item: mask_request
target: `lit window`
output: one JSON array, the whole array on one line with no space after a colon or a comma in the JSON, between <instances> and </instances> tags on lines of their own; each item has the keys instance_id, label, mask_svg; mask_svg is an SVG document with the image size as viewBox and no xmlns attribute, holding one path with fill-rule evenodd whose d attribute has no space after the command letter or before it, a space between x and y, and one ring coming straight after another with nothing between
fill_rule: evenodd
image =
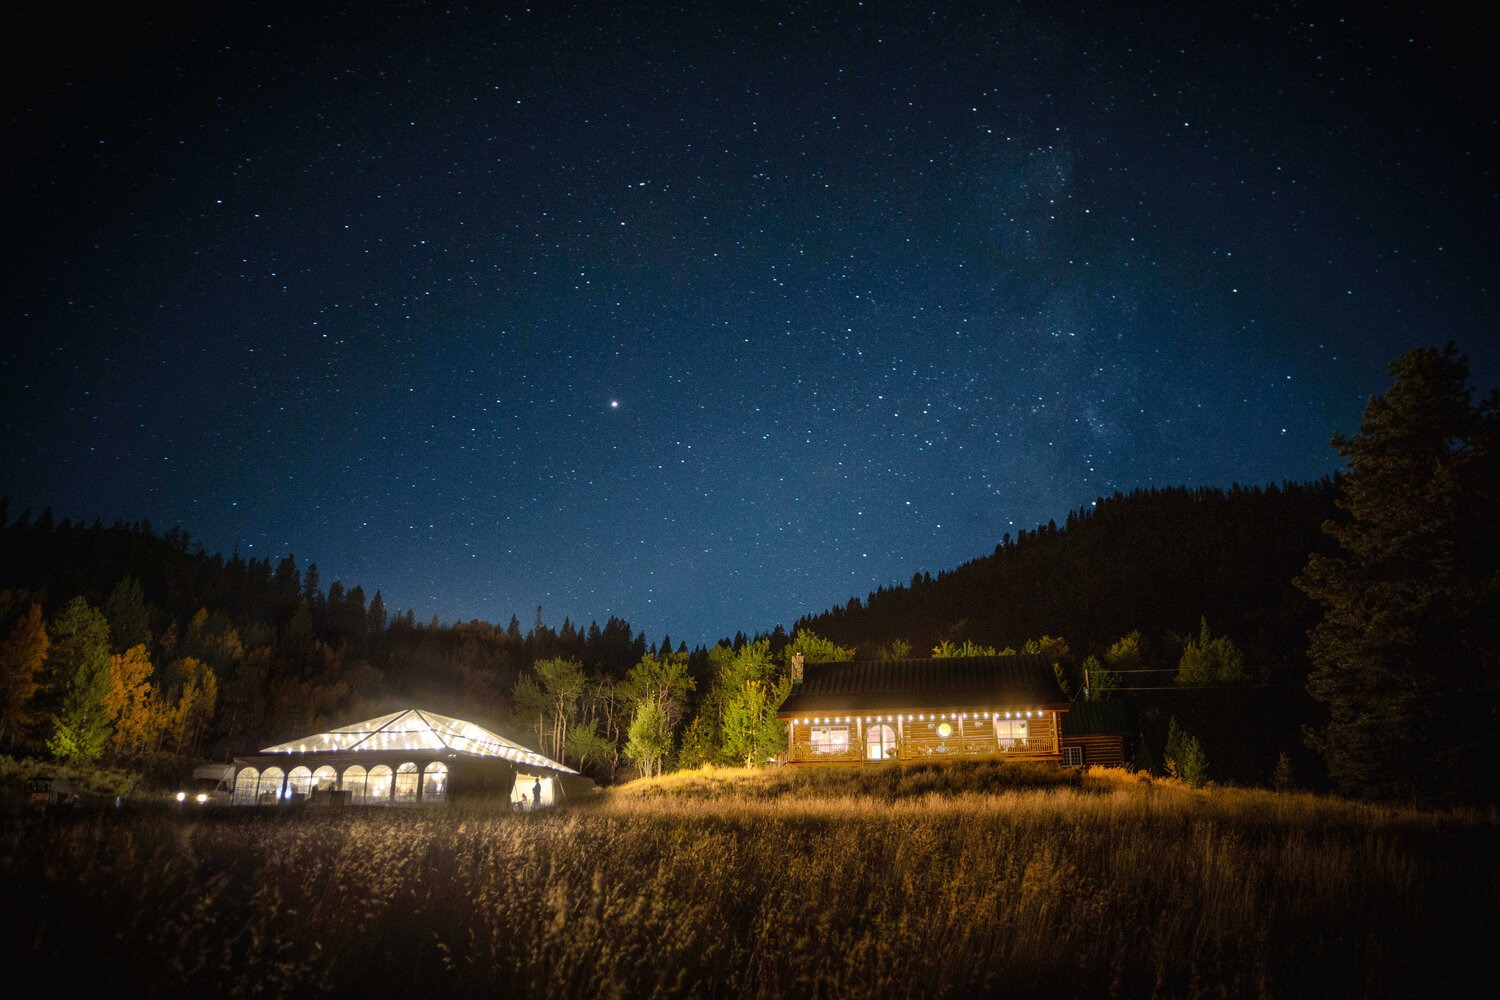
<instances>
[{"instance_id":1,"label":"lit window","mask_svg":"<svg viewBox=\"0 0 1500 1000\"><path fill-rule=\"evenodd\" d=\"M849 746L849 727L823 727L810 729L810 740L813 752L821 754L838 754L847 753Z\"/></svg>"},{"instance_id":2,"label":"lit window","mask_svg":"<svg viewBox=\"0 0 1500 1000\"><path fill-rule=\"evenodd\" d=\"M413 761L400 764L395 777L393 797L397 802L414 802L417 796L420 772Z\"/></svg>"},{"instance_id":3,"label":"lit window","mask_svg":"<svg viewBox=\"0 0 1500 1000\"><path fill-rule=\"evenodd\" d=\"M866 758L870 760L878 760L893 759L897 756L896 737L895 729L891 725L877 724L869 727L866 731Z\"/></svg>"},{"instance_id":4,"label":"lit window","mask_svg":"<svg viewBox=\"0 0 1500 1000\"><path fill-rule=\"evenodd\" d=\"M445 764L441 762L432 762L427 765L424 771L421 798L425 801L443 801L446 797L447 775L448 770Z\"/></svg>"},{"instance_id":5,"label":"lit window","mask_svg":"<svg viewBox=\"0 0 1500 1000\"><path fill-rule=\"evenodd\" d=\"M1001 747L1010 748L1019 745L1024 746L1028 738L1028 722L1024 719L998 719L994 722L997 738Z\"/></svg>"},{"instance_id":6,"label":"lit window","mask_svg":"<svg viewBox=\"0 0 1500 1000\"><path fill-rule=\"evenodd\" d=\"M287 791L294 796L304 797L309 793L312 776L311 770L305 766L297 766L290 771L287 777Z\"/></svg>"},{"instance_id":7,"label":"lit window","mask_svg":"<svg viewBox=\"0 0 1500 1000\"><path fill-rule=\"evenodd\" d=\"M242 769L237 773L234 786L233 801L238 805L255 804L260 774L256 768L247 767Z\"/></svg>"},{"instance_id":8,"label":"lit window","mask_svg":"<svg viewBox=\"0 0 1500 1000\"><path fill-rule=\"evenodd\" d=\"M367 777L366 794L368 802L385 804L390 800L393 781L393 773L391 768L384 764L379 764L370 769Z\"/></svg>"},{"instance_id":9,"label":"lit window","mask_svg":"<svg viewBox=\"0 0 1500 1000\"><path fill-rule=\"evenodd\" d=\"M275 802L282 793L283 783L285 775L281 768L271 767L261 773L257 796L258 800Z\"/></svg>"},{"instance_id":10,"label":"lit window","mask_svg":"<svg viewBox=\"0 0 1500 1000\"><path fill-rule=\"evenodd\" d=\"M362 765L352 765L344 773L342 781L342 788L348 793L349 801L356 804L362 804L366 801L367 791L367 771Z\"/></svg>"}]
</instances>

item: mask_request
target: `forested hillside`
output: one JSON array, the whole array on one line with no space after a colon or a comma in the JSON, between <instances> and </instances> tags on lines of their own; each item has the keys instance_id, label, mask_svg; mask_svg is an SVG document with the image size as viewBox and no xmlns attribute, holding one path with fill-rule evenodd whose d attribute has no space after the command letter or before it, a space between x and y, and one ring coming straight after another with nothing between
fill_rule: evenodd
<instances>
[{"instance_id":1,"label":"forested hillside","mask_svg":"<svg viewBox=\"0 0 1500 1000\"><path fill-rule=\"evenodd\" d=\"M140 643L153 669L148 676L163 705L178 704L188 672L206 665L217 687L213 717L196 736L168 733L158 748L216 758L311 731L331 720L342 722L411 704L477 719L504 729L516 680L540 658L575 657L622 676L645 652L646 642L618 618L580 630L567 621L559 631L538 625L524 635L514 615L508 624L418 622L412 611L392 615L380 595L336 580L324 586L315 564L300 568L291 553L276 561L206 553L178 528L158 536L148 524L55 523L47 510L35 518L27 511L0 529L0 636L14 639L0 657L7 677L23 670L18 632L35 606L44 636L32 679L37 690L28 707L11 694L0 741L7 749L38 752L48 738L48 712L58 710L61 683L57 628L67 607L77 601L106 622L109 652L118 656Z\"/></svg>"},{"instance_id":2,"label":"forested hillside","mask_svg":"<svg viewBox=\"0 0 1500 1000\"><path fill-rule=\"evenodd\" d=\"M1278 780L1321 785L1324 765L1306 746L1304 728L1318 725L1322 714L1307 692L1309 634L1322 610L1293 584L1314 552L1327 553L1333 545L1321 526L1336 515L1334 480L1260 488L1143 490L1107 498L1069 514L1061 527L1053 523L1003 539L993 553L936 576L916 574L908 585L884 589L796 624L839 643L859 645L862 655L884 656L909 646L913 656L956 649L1044 651L1055 658L1072 697L1125 697L1131 705L1131 750L1136 766L1161 769L1174 726L1187 735L1216 779L1263 785Z\"/></svg>"},{"instance_id":3,"label":"forested hillside","mask_svg":"<svg viewBox=\"0 0 1500 1000\"><path fill-rule=\"evenodd\" d=\"M810 660L981 649L1030 648L1054 656L1073 696L1080 696L1084 664L1132 669L1112 677L1118 688L1171 688L1186 648L1221 641L1243 654L1243 686L1233 702L1282 718L1275 741L1256 740L1260 756L1240 767L1219 751L1220 774L1264 775L1266 753L1291 746L1306 710L1304 643L1317 611L1290 583L1313 552L1327 547L1319 524L1333 513L1334 485L1328 482L1257 489L1145 491L1110 497L1052 524L1004 538L991 555L801 620L791 634L737 635L708 649L648 641L622 620L550 629L538 617L524 633L520 624L418 622L411 610L391 615L380 592L321 580L317 566L207 553L178 528L158 536L148 524L82 525L24 513L0 529L0 636L9 637L0 664L9 678L25 673L26 638L43 638L30 676L33 690L8 696L0 742L13 751L42 753L54 737L91 623L105 631L115 687L134 683L138 694L116 693L115 724L100 753L117 759L163 752L218 758L327 726L415 704L479 721L605 779L708 761L745 761L776 751L775 705L784 693L789 652L802 648ZM1165 697L1141 692L1142 731L1160 744L1167 716L1151 707ZM1174 713L1190 718L1214 699L1207 694ZM1128 655L1110 648L1133 635Z\"/></svg>"},{"instance_id":4,"label":"forested hillside","mask_svg":"<svg viewBox=\"0 0 1500 1000\"><path fill-rule=\"evenodd\" d=\"M880 589L845 606L801 619L797 625L869 652L902 639L920 656L943 640L1016 648L1041 635L1064 638L1076 659L1103 653L1121 637L1139 631L1157 666L1175 670L1185 640L1196 637L1205 618L1215 632L1226 634L1245 652L1249 675L1264 682L1305 678L1307 631L1317 622L1318 607L1292 585L1314 551L1327 551L1330 543L1320 526L1335 514L1335 483L1325 481L1258 488L1142 490L1107 498L1068 514L1062 527L1053 523L1003 538L991 554L938 574L919 573L906 585Z\"/></svg>"}]
</instances>

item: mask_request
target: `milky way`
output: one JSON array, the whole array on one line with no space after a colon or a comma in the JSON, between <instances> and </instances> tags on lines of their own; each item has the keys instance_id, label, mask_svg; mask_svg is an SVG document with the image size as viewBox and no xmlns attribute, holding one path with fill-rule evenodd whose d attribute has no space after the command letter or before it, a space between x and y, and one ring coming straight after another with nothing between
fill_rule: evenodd
<instances>
[{"instance_id":1,"label":"milky way","mask_svg":"<svg viewBox=\"0 0 1500 1000\"><path fill-rule=\"evenodd\" d=\"M0 356L0 489L12 505L76 519L179 525L209 551L297 561L428 620L607 621L692 645L772 627L988 553L1002 537L1135 487L1307 481L1338 469L1329 435L1356 429L1365 400L1387 386L1386 364L1411 347L1456 340L1482 389L1500 382L1494 322L1497 133L1494 65L1459 19L1335 4L1151 5L1152 15L1041 4L618 4L434 5L209 4L175 19L9 14L12 66L24 52L41 66L8 97L4 344Z\"/></svg>"}]
</instances>

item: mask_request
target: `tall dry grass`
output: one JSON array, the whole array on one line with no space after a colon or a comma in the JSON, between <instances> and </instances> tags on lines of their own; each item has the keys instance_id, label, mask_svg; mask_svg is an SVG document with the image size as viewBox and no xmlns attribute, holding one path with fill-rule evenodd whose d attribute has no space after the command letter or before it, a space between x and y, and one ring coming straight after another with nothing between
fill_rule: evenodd
<instances>
[{"instance_id":1,"label":"tall dry grass","mask_svg":"<svg viewBox=\"0 0 1500 1000\"><path fill-rule=\"evenodd\" d=\"M1458 985L1483 962L1500 900L1495 817L1385 809L1304 795L1186 787L1113 773L979 764L925 768L696 772L620 787L587 804L524 815L469 809L263 813L250 810L188 820L167 814L8 824L0 845L14 971L46 988L79 984L102 972L132 995L547 997L750 996L1407 997Z\"/></svg>"}]
</instances>

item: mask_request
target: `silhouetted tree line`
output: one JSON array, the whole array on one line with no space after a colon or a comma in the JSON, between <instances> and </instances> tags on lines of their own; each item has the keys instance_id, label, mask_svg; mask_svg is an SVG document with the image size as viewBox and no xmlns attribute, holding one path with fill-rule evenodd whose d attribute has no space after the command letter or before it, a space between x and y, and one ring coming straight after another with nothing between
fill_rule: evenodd
<instances>
[{"instance_id":1,"label":"silhouetted tree line","mask_svg":"<svg viewBox=\"0 0 1500 1000\"><path fill-rule=\"evenodd\" d=\"M861 657L880 658L896 645L917 655L958 647L995 651L1026 650L1052 637L1064 691L1071 697L1119 697L1130 701L1134 763L1147 770L1166 770L1165 750L1174 720L1199 742L1217 780L1266 785L1279 761L1296 770L1300 784L1316 786L1324 781L1322 762L1307 746L1302 730L1317 721L1317 707L1307 693L1307 635L1320 618L1320 608L1293 584L1312 554L1334 548L1321 525L1336 513L1337 479L1259 487L1143 489L1102 498L1056 521L1004 537L991 554L942 573L916 573L909 584L879 588L865 598L798 621L797 626L859 648ZM1234 650L1233 677L1202 678L1204 657L1223 644Z\"/></svg>"},{"instance_id":2,"label":"silhouetted tree line","mask_svg":"<svg viewBox=\"0 0 1500 1000\"><path fill-rule=\"evenodd\" d=\"M1292 585L1311 553L1332 547L1319 526L1335 513L1336 483L1328 478L1318 482L1264 487L1148 489L1104 498L1068 514L1061 528L1054 522L1004 537L991 554L937 575L916 574L909 585L883 587L842 607L802 618L797 624L870 654L893 640L906 640L922 653L946 641L1015 648L1037 635L1064 636L1077 658L1103 653L1120 637L1139 631L1159 668L1175 668L1184 643L1197 633L1202 618L1233 638L1244 652L1252 678L1268 682L1299 681L1307 676L1306 635L1318 618L1318 607Z\"/></svg>"},{"instance_id":3,"label":"silhouetted tree line","mask_svg":"<svg viewBox=\"0 0 1500 1000\"><path fill-rule=\"evenodd\" d=\"M1304 484L1139 490L1100 499L1056 522L1004 537L990 555L799 620L795 627L690 650L666 636L651 646L623 620L548 628L538 607L535 624L418 623L411 610L391 616L380 593L321 581L316 565L209 555L177 528L158 536L148 525L54 523L50 510L9 520L9 503L0 499L0 749L49 750L57 756L171 750L219 757L413 703L488 724L603 779L707 763L761 762L778 753L785 735L774 714L789 689L792 652L812 661L1026 653L1048 655L1066 698L1129 698L1137 724L1137 765L1200 783L1211 773L1230 782L1316 785L1326 777L1339 790L1372 798L1494 802L1500 749L1500 519L1500 392L1473 404L1466 360L1451 346L1418 350L1393 362L1391 392L1371 401L1358 435L1332 438L1351 465L1341 476Z\"/></svg>"},{"instance_id":4,"label":"silhouetted tree line","mask_svg":"<svg viewBox=\"0 0 1500 1000\"><path fill-rule=\"evenodd\" d=\"M178 528L158 535L149 524L56 523L46 510L34 518L27 511L0 529L0 587L11 592L0 625L5 634L31 594L49 617L76 596L105 612L118 653L142 641L166 684L177 682L170 666L187 658L210 666L219 682L218 708L197 746L205 756L221 756L412 703L480 721L534 744L559 728L516 713L518 682L547 687L537 663L574 662L590 684L565 711L608 739L584 749L590 730L581 728L574 759L588 756L600 777L613 777L631 758L625 751L638 698L615 698L615 690L643 660L681 658L687 687L666 715L674 722L651 766L676 763L676 739L687 740L686 722L699 720L687 758L724 761L725 665L753 645L763 667L735 669L772 688L792 639L782 630L690 650L666 636L653 645L618 618L580 628L567 619L555 630L537 618L526 630L514 615L506 627L478 621L446 625L387 610L382 596L335 580L324 586L315 563L300 568L292 554L278 560L209 554ZM799 622L795 631L877 658L896 644L918 656L957 644L1021 648L1040 635L1065 636L1064 679L1073 694L1083 691L1082 663L1132 632L1143 635L1135 665L1162 668L1161 675L1127 676L1115 684L1170 687L1181 651L1205 618L1240 644L1255 680L1305 678L1305 636L1316 620L1316 606L1290 584L1311 552L1328 544L1317 526L1333 512L1334 484L1326 482L1263 488L1139 490L1069 514L1062 528L1052 524L1004 538L991 555L869 596ZM1221 751L1220 775L1233 768Z\"/></svg>"},{"instance_id":5,"label":"silhouetted tree line","mask_svg":"<svg viewBox=\"0 0 1500 1000\"><path fill-rule=\"evenodd\" d=\"M1413 350L1390 363L1390 390L1369 400L1358 432L1331 436L1348 465L1336 479L1261 488L1147 490L1104 498L1056 523L1003 539L993 554L932 578L926 574L797 624L879 655L889 644L1011 646L1039 632L1083 660L1078 667L1104 690L1133 700L1141 730L1143 764L1202 780L1215 759L1229 780L1286 784L1297 770L1353 796L1429 804L1496 803L1500 793L1500 517L1500 389L1475 398L1466 358L1451 344ZM1197 639L1184 628L1199 619Z\"/></svg>"},{"instance_id":6,"label":"silhouetted tree line","mask_svg":"<svg viewBox=\"0 0 1500 1000\"><path fill-rule=\"evenodd\" d=\"M217 758L413 704L486 724L605 779L625 768L651 774L678 763L678 732L708 704L716 735L725 705L745 719L728 727L726 752L697 739L694 761L741 759L775 751L777 690L784 696L786 654L793 642L780 627L752 639L743 634L694 651L664 635L655 645L617 616L603 624L546 626L540 609L526 631L514 614L506 627L480 621L419 623L411 609L392 615L381 595L335 580L324 586L316 564L301 567L290 553L278 560L209 554L179 528L158 535L149 523L81 524L27 511L11 521L8 500L0 503L0 751L124 763L169 754ZM737 671L728 691L720 675L733 660Z\"/></svg>"},{"instance_id":7,"label":"silhouetted tree line","mask_svg":"<svg viewBox=\"0 0 1500 1000\"><path fill-rule=\"evenodd\" d=\"M505 732L515 683L538 659L574 658L603 675L621 679L648 652L647 639L619 618L581 628L566 620L558 630L538 622L524 634L514 615L506 628L479 621L449 624L419 622L411 610L392 614L381 595L335 580L324 586L315 563L300 568L293 554L274 560L209 554L178 527L159 535L148 522L83 524L26 511L11 520L8 500L0 498L0 640L11 635L34 608L43 634L71 601L80 601L108 625L108 654L120 655L140 644L151 664L150 677L165 693L183 688L182 663L207 665L217 681L217 711L190 748L203 756L222 757L352 719L414 704L485 722ZM0 733L0 751L42 752L66 693L43 665L30 672L40 678L31 708Z\"/></svg>"}]
</instances>

